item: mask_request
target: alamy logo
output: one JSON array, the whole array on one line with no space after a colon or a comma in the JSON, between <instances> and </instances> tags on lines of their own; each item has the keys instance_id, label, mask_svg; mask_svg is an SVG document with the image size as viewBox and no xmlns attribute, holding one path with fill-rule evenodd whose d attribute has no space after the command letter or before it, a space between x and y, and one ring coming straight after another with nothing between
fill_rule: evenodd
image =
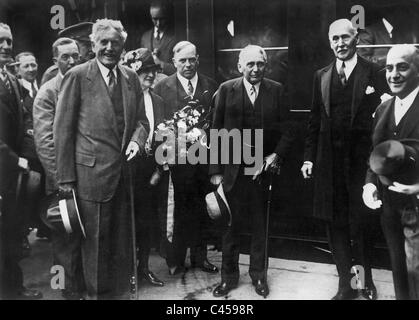
<instances>
[{"instance_id":1,"label":"alamy logo","mask_svg":"<svg viewBox=\"0 0 419 320\"><path fill-rule=\"evenodd\" d=\"M65 289L65 271L63 266L59 265L55 265L51 267L50 273L54 275L51 279L50 284L52 289L55 290L59 289L61 290Z\"/></svg>"}]
</instances>

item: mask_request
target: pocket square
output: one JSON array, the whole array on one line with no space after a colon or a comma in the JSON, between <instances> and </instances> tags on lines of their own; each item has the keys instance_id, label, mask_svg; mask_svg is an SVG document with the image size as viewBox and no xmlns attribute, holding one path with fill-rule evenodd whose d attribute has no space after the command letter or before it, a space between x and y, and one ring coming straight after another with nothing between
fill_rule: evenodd
<instances>
[{"instance_id":1,"label":"pocket square","mask_svg":"<svg viewBox=\"0 0 419 320\"><path fill-rule=\"evenodd\" d=\"M382 103L392 98L392 96L386 93L385 93L379 98L381 99L381 103Z\"/></svg>"},{"instance_id":2,"label":"pocket square","mask_svg":"<svg viewBox=\"0 0 419 320\"><path fill-rule=\"evenodd\" d=\"M375 91L374 87L370 86L369 85L366 89L365 94L368 95L374 93Z\"/></svg>"}]
</instances>

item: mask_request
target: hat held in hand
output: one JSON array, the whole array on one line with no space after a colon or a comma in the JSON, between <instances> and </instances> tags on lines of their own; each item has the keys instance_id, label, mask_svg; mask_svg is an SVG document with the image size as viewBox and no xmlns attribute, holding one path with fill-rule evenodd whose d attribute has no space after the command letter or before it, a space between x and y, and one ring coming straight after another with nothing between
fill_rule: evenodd
<instances>
[{"instance_id":1,"label":"hat held in hand","mask_svg":"<svg viewBox=\"0 0 419 320\"><path fill-rule=\"evenodd\" d=\"M411 139L403 139L398 141L394 140L387 140L377 145L372 152L370 156L369 162L371 170L379 176L380 182L387 186L391 185L396 182L406 185L412 185L419 182L419 140Z\"/></svg>"},{"instance_id":2,"label":"hat held in hand","mask_svg":"<svg viewBox=\"0 0 419 320\"><path fill-rule=\"evenodd\" d=\"M207 207L208 215L209 213L210 218L225 225L231 226L231 219L232 219L230 207L229 206L224 192L222 183L218 186L217 190L206 195L205 199Z\"/></svg>"}]
</instances>

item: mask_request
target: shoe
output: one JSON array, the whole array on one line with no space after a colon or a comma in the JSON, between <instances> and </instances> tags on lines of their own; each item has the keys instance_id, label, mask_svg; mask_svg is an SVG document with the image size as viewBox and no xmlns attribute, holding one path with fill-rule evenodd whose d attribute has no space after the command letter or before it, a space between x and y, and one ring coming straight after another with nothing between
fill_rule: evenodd
<instances>
[{"instance_id":1,"label":"shoe","mask_svg":"<svg viewBox=\"0 0 419 320\"><path fill-rule=\"evenodd\" d=\"M347 289L339 289L335 296L330 300L352 300L358 297L358 291L351 288Z\"/></svg>"},{"instance_id":2,"label":"shoe","mask_svg":"<svg viewBox=\"0 0 419 320\"><path fill-rule=\"evenodd\" d=\"M203 265L197 266L203 271L209 273L218 273L218 268L214 265L210 263L207 259L205 259L202 264Z\"/></svg>"},{"instance_id":3,"label":"shoe","mask_svg":"<svg viewBox=\"0 0 419 320\"><path fill-rule=\"evenodd\" d=\"M255 287L255 291L257 294L262 296L266 298L269 294L269 288L266 282L266 281L259 279L260 280L256 280L252 281L253 286Z\"/></svg>"},{"instance_id":4,"label":"shoe","mask_svg":"<svg viewBox=\"0 0 419 320\"><path fill-rule=\"evenodd\" d=\"M43 296L41 292L37 290L28 289L24 287L18 291L16 297L17 299L28 300L32 300L41 299Z\"/></svg>"},{"instance_id":5,"label":"shoe","mask_svg":"<svg viewBox=\"0 0 419 320\"><path fill-rule=\"evenodd\" d=\"M85 299L82 293L77 292L69 290L62 290L62 297L67 300L85 300Z\"/></svg>"},{"instance_id":6,"label":"shoe","mask_svg":"<svg viewBox=\"0 0 419 320\"><path fill-rule=\"evenodd\" d=\"M148 270L143 270L145 271L141 272L140 277L144 279L150 284L154 286L164 287L164 282L157 278L152 272Z\"/></svg>"},{"instance_id":7,"label":"shoe","mask_svg":"<svg viewBox=\"0 0 419 320\"><path fill-rule=\"evenodd\" d=\"M374 284L370 284L372 285L366 285L364 289L361 290L361 294L365 299L370 300L376 300L378 295L377 294L377 290Z\"/></svg>"},{"instance_id":8,"label":"shoe","mask_svg":"<svg viewBox=\"0 0 419 320\"><path fill-rule=\"evenodd\" d=\"M236 288L236 286L233 286L226 283L228 282L223 282L217 286L213 291L213 296L216 297L222 297L227 295L232 289Z\"/></svg>"},{"instance_id":9,"label":"shoe","mask_svg":"<svg viewBox=\"0 0 419 320\"><path fill-rule=\"evenodd\" d=\"M186 273L187 269L185 267L181 266L177 266L173 271L169 268L169 275L176 275L182 273Z\"/></svg>"}]
</instances>

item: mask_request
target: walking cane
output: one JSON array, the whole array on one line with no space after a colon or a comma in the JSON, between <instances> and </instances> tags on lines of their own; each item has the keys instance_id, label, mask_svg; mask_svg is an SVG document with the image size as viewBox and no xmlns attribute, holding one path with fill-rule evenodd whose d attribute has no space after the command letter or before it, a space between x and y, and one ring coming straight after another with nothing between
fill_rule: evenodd
<instances>
[{"instance_id":1,"label":"walking cane","mask_svg":"<svg viewBox=\"0 0 419 320\"><path fill-rule=\"evenodd\" d=\"M265 230L266 230L265 235L265 246L264 251L265 255L264 274L265 280L267 283L268 262L269 258L268 253L268 249L269 229L270 209L271 205L272 195L273 173L269 172L268 172L269 178L268 194L267 207L266 221ZM264 295L265 299L267 295Z\"/></svg>"},{"instance_id":2,"label":"walking cane","mask_svg":"<svg viewBox=\"0 0 419 320\"><path fill-rule=\"evenodd\" d=\"M138 300L138 287L137 264L136 241L136 229L135 220L134 201L134 197L132 167L129 163L128 165L129 173L129 182L130 204L131 227L132 239L133 258L132 265L132 273L130 280L130 300Z\"/></svg>"}]
</instances>

